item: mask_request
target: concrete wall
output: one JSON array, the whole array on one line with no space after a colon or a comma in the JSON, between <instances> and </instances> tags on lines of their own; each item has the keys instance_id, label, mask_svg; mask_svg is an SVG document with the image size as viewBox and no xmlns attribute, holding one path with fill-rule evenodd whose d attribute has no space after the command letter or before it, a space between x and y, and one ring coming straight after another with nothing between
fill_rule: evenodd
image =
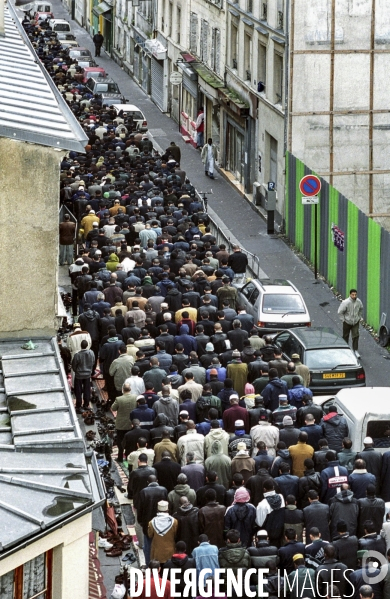
<instances>
[{"instance_id":1,"label":"concrete wall","mask_svg":"<svg viewBox=\"0 0 390 599\"><path fill-rule=\"evenodd\" d=\"M84 599L88 598L89 582L89 534L92 525L91 514L87 514L51 533L47 534L40 539L0 561L0 577L53 548L53 586L55 599Z\"/></svg>"},{"instance_id":2,"label":"concrete wall","mask_svg":"<svg viewBox=\"0 0 390 599\"><path fill-rule=\"evenodd\" d=\"M385 72L389 61L390 39L390 21L388 5L384 0L376 1L374 27L371 28L373 0L337 0L334 18L335 47L334 66L334 77L331 69L332 0L318 0L314 3L308 0L292 1L292 18L294 25L294 36L291 42L294 52L292 78L292 114L291 142L289 149L306 164L320 174L345 196L367 214L377 214L390 213L390 174L382 171L390 170L390 115L385 112L388 108L388 87ZM377 216L376 221L390 230L390 218ZM373 33L374 62L370 64L371 37ZM369 109L382 112L374 113L372 125L369 116ZM373 157L370 163L370 135L372 138ZM370 100L370 84L371 80L373 93ZM333 124L330 114L333 101ZM333 144L333 166L331 156ZM369 171L373 171L371 182Z\"/></svg>"},{"instance_id":3,"label":"concrete wall","mask_svg":"<svg viewBox=\"0 0 390 599\"><path fill-rule=\"evenodd\" d=\"M0 205L0 270L2 277L0 288L0 337L37 335L42 334L54 335L57 327L55 318L57 309L58 247L58 220L60 163L63 153L51 148L0 138L0 187L2 194Z\"/></svg>"}]
</instances>

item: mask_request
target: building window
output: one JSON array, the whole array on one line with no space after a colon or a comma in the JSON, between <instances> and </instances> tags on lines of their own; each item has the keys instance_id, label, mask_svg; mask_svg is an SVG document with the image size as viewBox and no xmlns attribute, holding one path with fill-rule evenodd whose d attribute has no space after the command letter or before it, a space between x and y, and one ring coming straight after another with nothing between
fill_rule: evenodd
<instances>
[{"instance_id":1,"label":"building window","mask_svg":"<svg viewBox=\"0 0 390 599\"><path fill-rule=\"evenodd\" d=\"M249 13L253 13L253 0L247 0L247 12Z\"/></svg>"},{"instance_id":2,"label":"building window","mask_svg":"<svg viewBox=\"0 0 390 599\"><path fill-rule=\"evenodd\" d=\"M252 37L247 34L244 34L244 81L251 81L252 77L251 75L252 61Z\"/></svg>"},{"instance_id":3,"label":"building window","mask_svg":"<svg viewBox=\"0 0 390 599\"><path fill-rule=\"evenodd\" d=\"M231 66L234 70L238 68L237 59L237 46L238 34L238 30L236 26L232 24L231 27Z\"/></svg>"},{"instance_id":4,"label":"building window","mask_svg":"<svg viewBox=\"0 0 390 599\"><path fill-rule=\"evenodd\" d=\"M52 599L52 550L39 556L10 572L0 577L0 595L1 599Z\"/></svg>"},{"instance_id":5,"label":"building window","mask_svg":"<svg viewBox=\"0 0 390 599\"><path fill-rule=\"evenodd\" d=\"M282 104L283 88L283 56L275 52L274 57L274 104Z\"/></svg>"},{"instance_id":6,"label":"building window","mask_svg":"<svg viewBox=\"0 0 390 599\"><path fill-rule=\"evenodd\" d=\"M201 21L200 48L200 57L202 61L206 63L208 60L208 39L209 25L207 21L203 19Z\"/></svg>"},{"instance_id":7,"label":"building window","mask_svg":"<svg viewBox=\"0 0 390 599\"><path fill-rule=\"evenodd\" d=\"M180 39L181 23L181 8L179 7L177 7L177 22L176 26L177 32L177 38L176 40L178 44L180 44L181 38ZM172 86L175 87L177 86Z\"/></svg>"},{"instance_id":8,"label":"building window","mask_svg":"<svg viewBox=\"0 0 390 599\"><path fill-rule=\"evenodd\" d=\"M172 29L173 11L173 4L171 1L169 4L169 12L168 31L168 37L171 37L172 35Z\"/></svg>"},{"instance_id":9,"label":"building window","mask_svg":"<svg viewBox=\"0 0 390 599\"><path fill-rule=\"evenodd\" d=\"M212 31L211 50L211 67L218 75L220 72L220 30L214 27Z\"/></svg>"},{"instance_id":10,"label":"building window","mask_svg":"<svg viewBox=\"0 0 390 599\"><path fill-rule=\"evenodd\" d=\"M258 64L257 62L258 70L257 76L258 86L258 92L265 92L266 86L266 70L267 50L264 44L259 43L258 48Z\"/></svg>"},{"instance_id":11,"label":"building window","mask_svg":"<svg viewBox=\"0 0 390 599\"><path fill-rule=\"evenodd\" d=\"M267 0L263 0L261 6L261 20L267 21Z\"/></svg>"},{"instance_id":12,"label":"building window","mask_svg":"<svg viewBox=\"0 0 390 599\"><path fill-rule=\"evenodd\" d=\"M162 1L161 18L161 31L164 32L165 28L165 16L166 4L165 0Z\"/></svg>"},{"instance_id":13,"label":"building window","mask_svg":"<svg viewBox=\"0 0 390 599\"><path fill-rule=\"evenodd\" d=\"M196 55L197 51L197 47L198 25L198 17L196 13L191 13L190 22L190 50L194 52Z\"/></svg>"},{"instance_id":14,"label":"building window","mask_svg":"<svg viewBox=\"0 0 390 599\"><path fill-rule=\"evenodd\" d=\"M278 143L276 139L269 135L270 145L270 167L269 172L270 176L269 181L274 182L275 184L275 188L277 188L277 167L278 147Z\"/></svg>"}]
</instances>

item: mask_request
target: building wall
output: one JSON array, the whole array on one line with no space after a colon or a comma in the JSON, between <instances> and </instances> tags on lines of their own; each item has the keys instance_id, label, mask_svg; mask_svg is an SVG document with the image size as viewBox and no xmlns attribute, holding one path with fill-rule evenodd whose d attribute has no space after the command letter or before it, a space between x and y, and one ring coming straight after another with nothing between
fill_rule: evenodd
<instances>
[{"instance_id":1,"label":"building wall","mask_svg":"<svg viewBox=\"0 0 390 599\"><path fill-rule=\"evenodd\" d=\"M313 168L365 213L374 215L389 214L388 218L379 216L376 221L390 229L390 204L388 197L390 190L390 118L388 112L388 96L385 72L390 50L390 18L387 4L383 1L365 0L338 0L335 11L331 0L320 0L314 4L306 0L292 0L291 7L292 34L290 48L291 79L289 149L307 165Z\"/></svg>"},{"instance_id":2,"label":"building wall","mask_svg":"<svg viewBox=\"0 0 390 599\"><path fill-rule=\"evenodd\" d=\"M277 212L284 215L284 190L285 182L284 167L285 91L285 70L287 66L285 58L285 27L286 23L285 0L270 1L242 0L235 2L228 0L226 64L227 83L243 98L248 102L251 108L250 115L254 123L255 133L251 140L251 156L250 185L254 185L254 201L259 200L263 205L266 185L271 180L276 183L277 197Z\"/></svg>"},{"instance_id":3,"label":"building wall","mask_svg":"<svg viewBox=\"0 0 390 599\"><path fill-rule=\"evenodd\" d=\"M42 334L53 335L57 328L56 318L58 300L57 291L58 267L58 222L60 161L64 153L46 147L0 138L0 187L2 191L2 200L0 204L0 271L2 275L2 284L0 288L0 337L38 335Z\"/></svg>"},{"instance_id":4,"label":"building wall","mask_svg":"<svg viewBox=\"0 0 390 599\"><path fill-rule=\"evenodd\" d=\"M53 548L53 586L55 599L87 599L89 589L89 535L92 525L91 514L87 514L51 533L45 535L41 538L0 561L0 576L5 574L46 552Z\"/></svg>"}]
</instances>

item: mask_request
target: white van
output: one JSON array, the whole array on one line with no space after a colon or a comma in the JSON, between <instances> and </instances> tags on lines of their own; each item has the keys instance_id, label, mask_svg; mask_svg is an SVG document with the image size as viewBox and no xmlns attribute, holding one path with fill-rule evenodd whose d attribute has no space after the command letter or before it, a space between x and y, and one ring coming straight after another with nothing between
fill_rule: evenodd
<instances>
[{"instance_id":1,"label":"white van","mask_svg":"<svg viewBox=\"0 0 390 599\"><path fill-rule=\"evenodd\" d=\"M70 25L66 20L60 19L51 19L50 18L49 23L51 27L54 32L61 32L72 33Z\"/></svg>"},{"instance_id":2,"label":"white van","mask_svg":"<svg viewBox=\"0 0 390 599\"><path fill-rule=\"evenodd\" d=\"M360 388L346 388L341 390L334 396L318 396L313 398L313 402L321 406L326 413L331 405L336 405L339 413L344 415L348 424L350 437L353 443L352 447L354 451L360 451L364 449L363 441L366 436L371 437L377 450L383 452L390 450L390 387L362 387Z\"/></svg>"}]
</instances>

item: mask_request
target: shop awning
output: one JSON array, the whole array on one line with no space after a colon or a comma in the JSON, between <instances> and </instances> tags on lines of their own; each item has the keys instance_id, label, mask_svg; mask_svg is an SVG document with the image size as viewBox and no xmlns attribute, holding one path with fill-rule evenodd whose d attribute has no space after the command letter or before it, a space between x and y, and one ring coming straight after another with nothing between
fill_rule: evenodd
<instances>
[{"instance_id":1,"label":"shop awning","mask_svg":"<svg viewBox=\"0 0 390 599\"><path fill-rule=\"evenodd\" d=\"M194 61L196 61L196 57L187 52L182 52L180 53L183 58L186 62L190 63Z\"/></svg>"},{"instance_id":2,"label":"shop awning","mask_svg":"<svg viewBox=\"0 0 390 599\"><path fill-rule=\"evenodd\" d=\"M230 108L233 112L239 116L249 116L249 104L240 98L232 89L226 88L218 88L218 94L221 101Z\"/></svg>"},{"instance_id":3,"label":"shop awning","mask_svg":"<svg viewBox=\"0 0 390 599\"><path fill-rule=\"evenodd\" d=\"M214 89L223 88L225 83L212 71L203 64L199 63L194 64L190 64L194 70L198 73L198 76Z\"/></svg>"},{"instance_id":4,"label":"shop awning","mask_svg":"<svg viewBox=\"0 0 390 599\"><path fill-rule=\"evenodd\" d=\"M112 7L107 4L107 3L103 1L96 6L93 7L93 13L98 16L102 15L112 10Z\"/></svg>"}]
</instances>

